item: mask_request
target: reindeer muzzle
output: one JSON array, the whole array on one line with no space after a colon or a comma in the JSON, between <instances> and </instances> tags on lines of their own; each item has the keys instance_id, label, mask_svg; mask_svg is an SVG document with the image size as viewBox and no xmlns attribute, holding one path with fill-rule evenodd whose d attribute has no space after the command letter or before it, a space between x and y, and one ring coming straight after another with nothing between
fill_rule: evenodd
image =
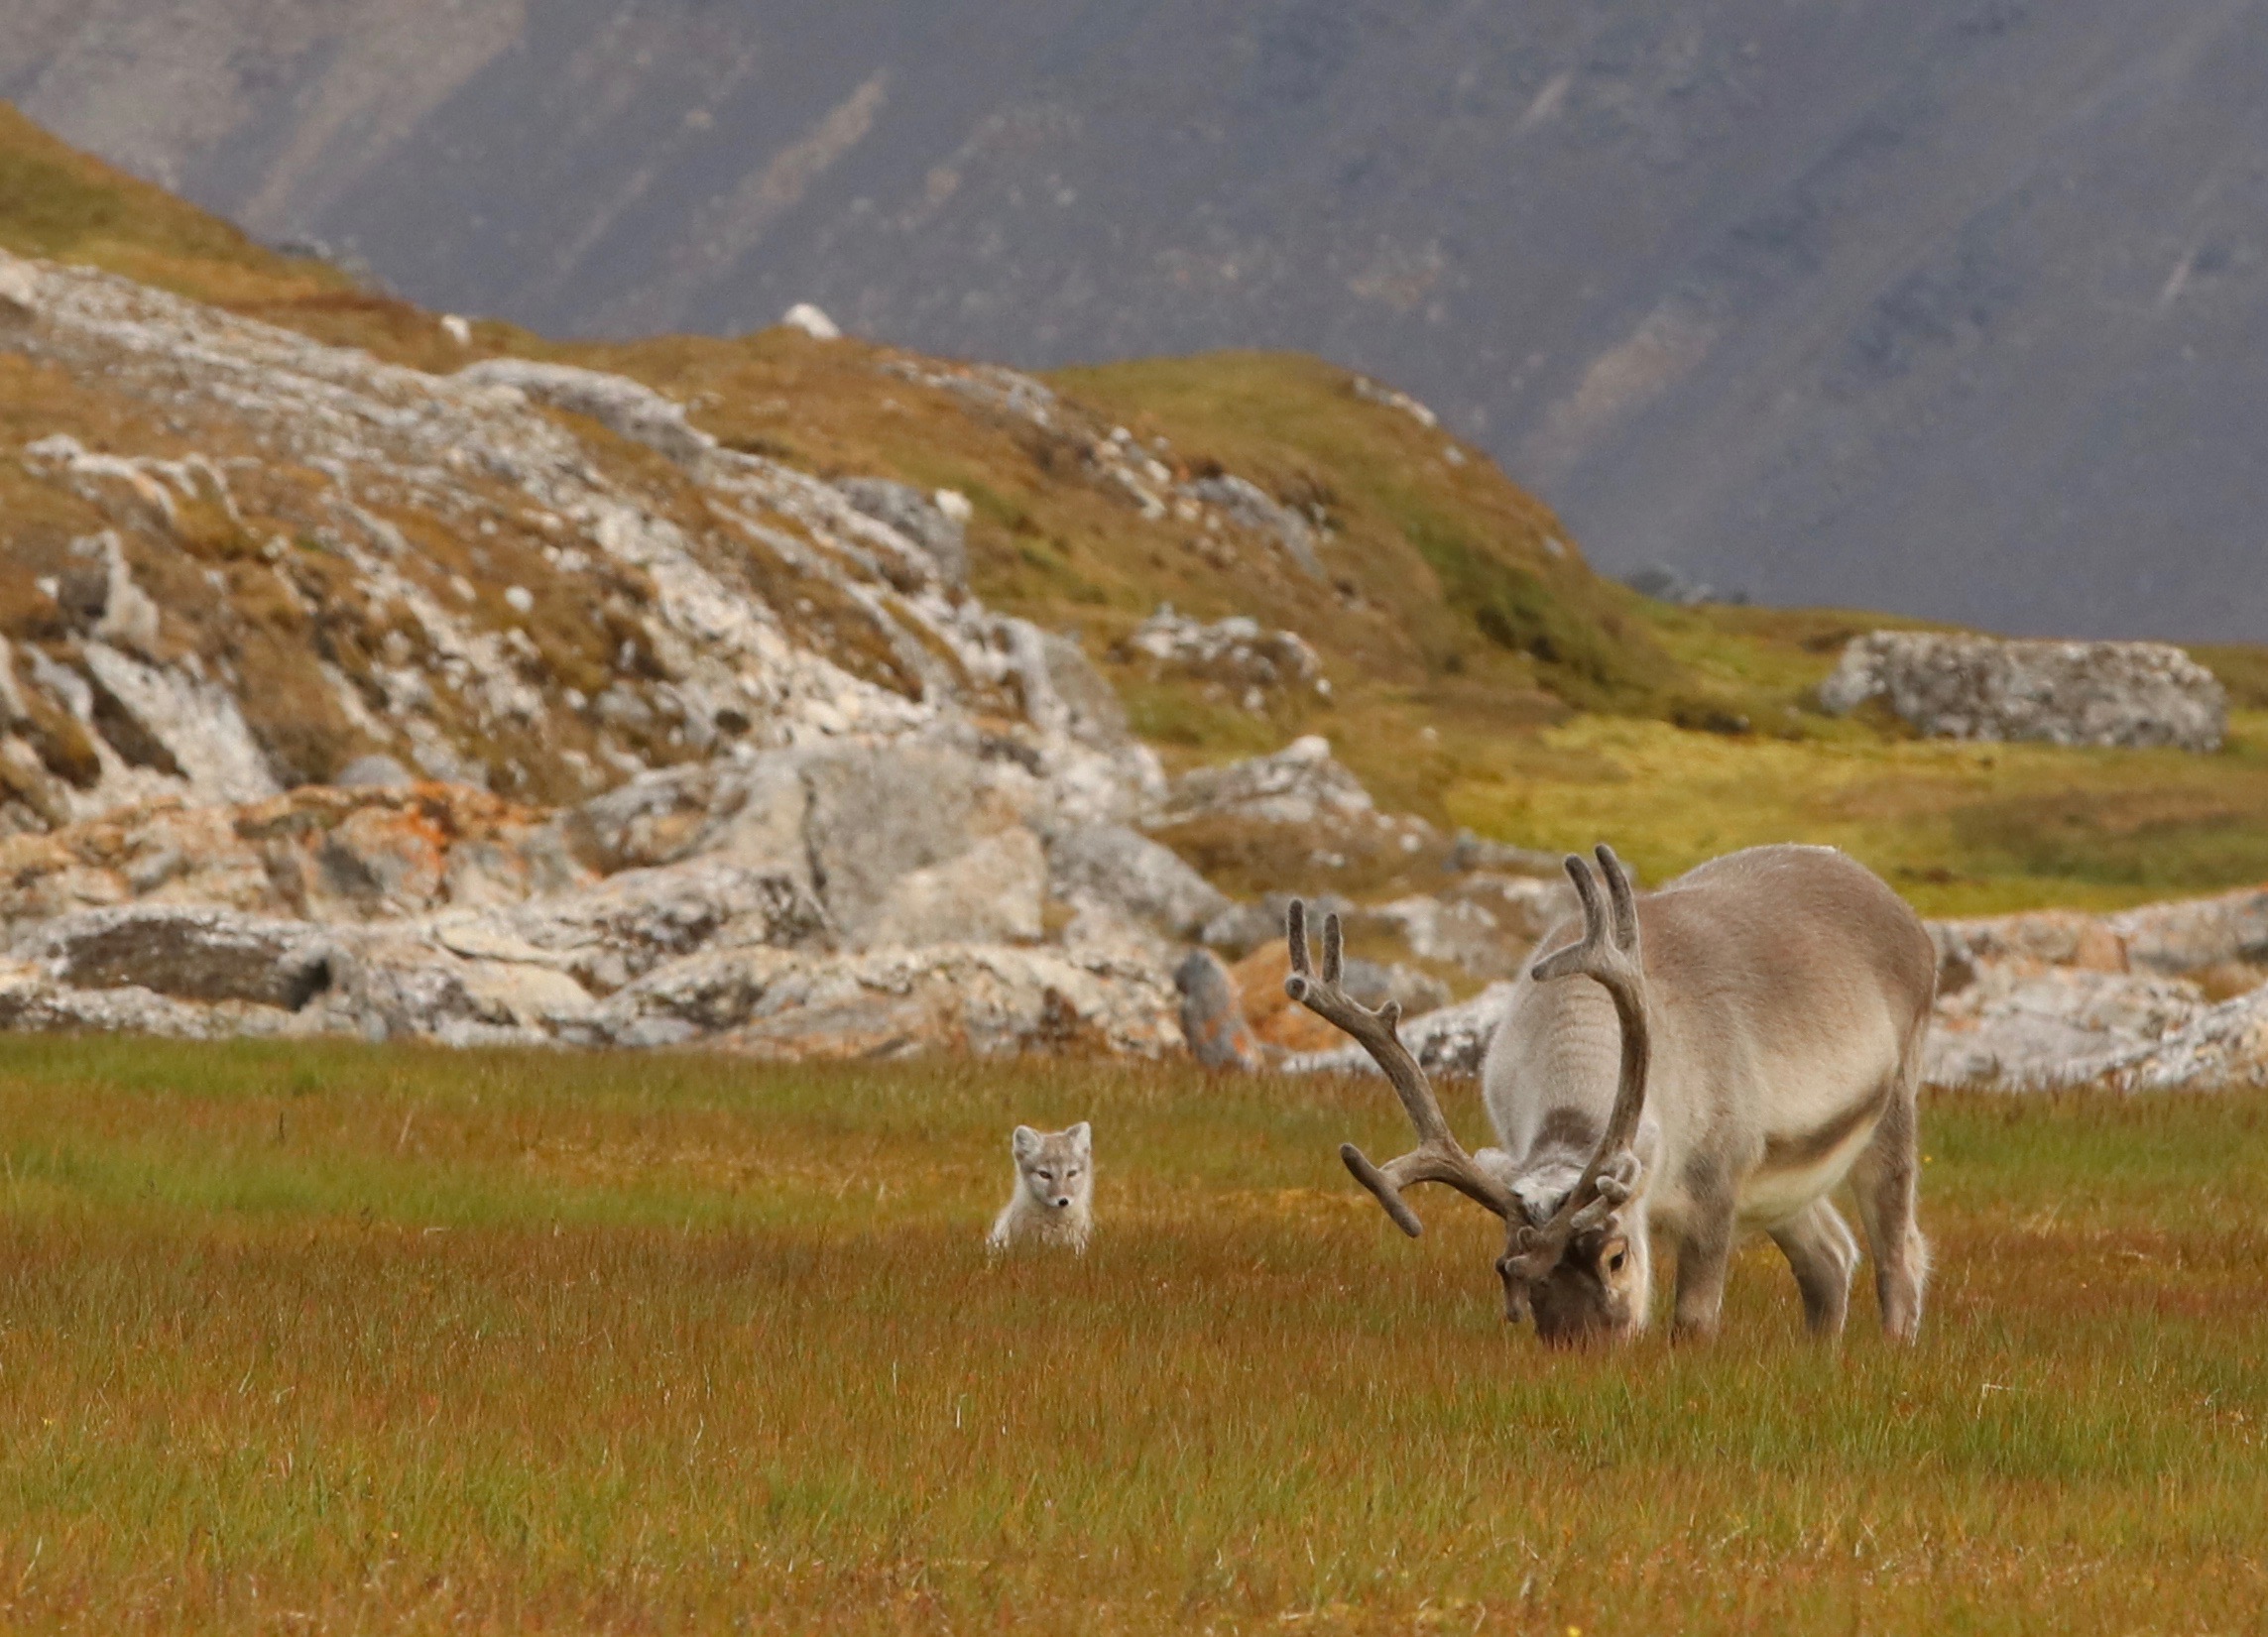
<instances>
[{"instance_id":1,"label":"reindeer muzzle","mask_svg":"<svg viewBox=\"0 0 2268 1637\"><path fill-rule=\"evenodd\" d=\"M1530 1286L1527 1280L1508 1270L1503 1264L1499 1262L1498 1271L1503 1283L1504 1317L1508 1324L1518 1325L1526 1323L1532 1316Z\"/></svg>"}]
</instances>

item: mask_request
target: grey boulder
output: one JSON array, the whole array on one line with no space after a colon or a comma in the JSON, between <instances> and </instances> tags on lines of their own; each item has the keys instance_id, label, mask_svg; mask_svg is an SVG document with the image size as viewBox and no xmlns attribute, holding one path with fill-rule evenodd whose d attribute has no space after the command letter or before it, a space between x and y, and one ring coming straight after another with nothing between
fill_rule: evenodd
<instances>
[{"instance_id":1,"label":"grey boulder","mask_svg":"<svg viewBox=\"0 0 2268 1637\"><path fill-rule=\"evenodd\" d=\"M939 577L952 586L966 585L969 569L965 524L938 505L933 497L909 485L877 477L857 477L838 480L834 487L858 514L893 529L923 552L934 565Z\"/></svg>"},{"instance_id":2,"label":"grey boulder","mask_svg":"<svg viewBox=\"0 0 2268 1637\"><path fill-rule=\"evenodd\" d=\"M64 915L42 924L16 944L15 956L38 967L51 980L77 990L139 989L178 999L202 1002L239 1001L297 1011L332 984L335 945L330 938L306 923L252 915L221 908L161 903L134 903Z\"/></svg>"},{"instance_id":3,"label":"grey boulder","mask_svg":"<svg viewBox=\"0 0 2268 1637\"><path fill-rule=\"evenodd\" d=\"M2201 753L2218 750L2226 733L2226 691L2212 674L2176 646L2155 643L2017 641L1950 634L1879 632L1852 641L1818 693L1824 709L1842 715L1880 697L1899 718L1927 736L1991 741L2043 741L2062 745L2130 748L2170 746Z\"/></svg>"},{"instance_id":4,"label":"grey boulder","mask_svg":"<svg viewBox=\"0 0 2268 1637\"><path fill-rule=\"evenodd\" d=\"M1231 907L1230 900L1169 849L1123 825L1092 825L1063 830L1051 838L1046 851L1050 884L1055 896L1068 902L1097 902L1177 937L1196 937L1211 920Z\"/></svg>"}]
</instances>

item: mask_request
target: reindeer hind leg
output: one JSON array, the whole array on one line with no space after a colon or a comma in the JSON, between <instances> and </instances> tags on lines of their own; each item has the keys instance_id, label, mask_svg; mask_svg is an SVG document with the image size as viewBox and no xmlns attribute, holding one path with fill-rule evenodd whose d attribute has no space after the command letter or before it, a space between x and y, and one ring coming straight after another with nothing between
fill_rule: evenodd
<instances>
[{"instance_id":1,"label":"reindeer hind leg","mask_svg":"<svg viewBox=\"0 0 2268 1637\"><path fill-rule=\"evenodd\" d=\"M1829 1200L1819 1199L1786 1222L1768 1230L1789 1261L1802 1298L1807 1326L1814 1335L1830 1338L1840 1336L1847 1319L1850 1281L1859 1258L1858 1245L1847 1224Z\"/></svg>"},{"instance_id":2,"label":"reindeer hind leg","mask_svg":"<svg viewBox=\"0 0 2268 1637\"><path fill-rule=\"evenodd\" d=\"M1852 1166L1850 1181L1873 1262L1876 1291L1885 1333L1893 1342L1912 1342L1918 1331L1928 1270L1928 1246L1916 1221L1919 1158L1917 1112L1912 1071L1904 1071L1873 1137Z\"/></svg>"}]
</instances>

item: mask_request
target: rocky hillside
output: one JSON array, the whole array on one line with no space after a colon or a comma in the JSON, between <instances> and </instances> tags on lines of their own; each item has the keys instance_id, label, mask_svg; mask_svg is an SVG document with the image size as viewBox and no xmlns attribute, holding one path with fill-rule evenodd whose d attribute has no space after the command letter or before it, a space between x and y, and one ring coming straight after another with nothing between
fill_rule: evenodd
<instances>
[{"instance_id":1,"label":"rocky hillside","mask_svg":"<svg viewBox=\"0 0 2268 1637\"><path fill-rule=\"evenodd\" d=\"M496 323L466 324L359 291L325 268L264 253L227 227L70 151L11 115L0 118L0 246L126 275L132 284L28 265L15 271L5 409L19 442L46 450L7 473L16 599L0 630L20 642L74 636L69 612L39 585L71 578L82 614L111 563L105 530L165 611L166 640L254 668L260 681L239 691L248 731L285 781L318 778L415 731L510 794L554 799L611 784L629 768L695 756L745 711L714 697L686 706L654 658L657 643L699 642L668 590L695 569L761 604L874 712L982 687L951 626L968 601L1075 633L1091 657L1112 666L1149 737L1211 753L1271 749L1331 713L1452 680L1504 720L1551 720L1573 705L1701 715L1729 708L1668 654L1639 600L1595 578L1549 514L1398 393L1304 359L1270 356L1133 367L1057 383L780 329L734 343L683 338L568 349ZM1309 653L1296 688L1226 649L1203 656L1137 633L1165 604L1202 621L1237 615L1297 635ZM403 717L369 679L378 669L430 671L438 642L496 688L510 671L536 690L513 728L486 721L453 682ZM516 671L473 655L510 640ZM107 459L161 462L120 476ZM130 498L155 481L167 505ZM656 613L679 635L645 631Z\"/></svg>"},{"instance_id":2,"label":"rocky hillside","mask_svg":"<svg viewBox=\"0 0 2268 1637\"><path fill-rule=\"evenodd\" d=\"M1931 775L2023 796L2029 780L2089 778L2155 875L2214 886L2251 869L2258 820L2221 825L2264 781L2260 656L2160 657L2209 696L2214 734L2143 751L1920 741L1887 707L1819 695L1854 631L1846 617L1669 609L1597 579L1551 516L1406 396L1306 359L1261 354L1035 376L799 332L576 347L417 309L290 261L18 124L0 130L0 1024L656 1046L703 1041L778 1056L1081 1048L1332 1065L1331 1042L1280 1000L1284 893L1322 894L1349 919L1362 990L1402 1003L1435 1060L1468 1066L1503 981L1570 899L1547 849L1611 828L1651 876L1742 841L1731 816L1799 836L1788 791L1831 779L1838 823L1875 817L1865 778L1896 788L1895 834L1924 835ZM2246 1041L2185 966L2103 993L2004 967L1976 990L1963 1078L2018 1069L2006 1021L2049 993L2163 1023L2079 1031L2104 1063L2194 1028ZM2252 906L2208 937L2210 982L2234 993L2261 957ZM2080 846L2086 870L2119 869L2112 848ZM2107 791L2154 804L2132 825Z\"/></svg>"},{"instance_id":3,"label":"rocky hillside","mask_svg":"<svg viewBox=\"0 0 2268 1637\"><path fill-rule=\"evenodd\" d=\"M1155 715L1214 711L1261 738L1445 667L1471 670L1547 717L1575 696L1632 707L1671 695L1680 668L1532 505L1382 389L1294 361L1254 361L1259 395L1314 435L1182 448L1153 426L1015 372L783 333L751 348L668 341L571 363L530 337L421 314L279 258L16 127L5 233L29 257L0 251L0 821L8 857L6 1014L17 1023L653 1043L713 1036L782 1053L1070 1043L1155 1051L1180 1042L1170 947L1234 906L1135 822L1190 843L1380 878L1443 866L1451 838L1419 818L1387 818L1316 739L1274 771L1172 788L1088 649L1104 643ZM1416 481L1379 453L1333 464L1331 436L1386 424L1444 477ZM1195 608L1233 596L1250 613L1210 622L1160 606L1163 589ZM1069 606L1093 617L1060 630L1023 616ZM595 363L668 376L681 400ZM1415 507L1434 521L1414 541L1395 520Z\"/></svg>"},{"instance_id":4,"label":"rocky hillside","mask_svg":"<svg viewBox=\"0 0 2268 1637\"><path fill-rule=\"evenodd\" d=\"M1021 365L1253 345L1319 352L1412 389L1560 508L1599 560L1618 573L1657 559L1772 602L1863 605L2033 633L2260 641L2268 611L2249 553L2263 480L2241 430L2268 411L2249 353L2262 308L2263 15L2219 0L1918 0L1895 6L1536 4L1413 8L1271 0L1241 7L862 3L745 6L500 0L279 7L266 0L18 0L0 37L0 91L72 139L279 240L319 239L431 305L497 313L558 333L744 332L810 298L866 335Z\"/></svg>"}]
</instances>

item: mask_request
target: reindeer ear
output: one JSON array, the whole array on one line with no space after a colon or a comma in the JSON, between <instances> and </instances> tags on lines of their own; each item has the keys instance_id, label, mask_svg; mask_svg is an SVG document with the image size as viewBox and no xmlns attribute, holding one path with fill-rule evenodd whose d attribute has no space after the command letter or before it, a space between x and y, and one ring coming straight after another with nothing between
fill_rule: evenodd
<instances>
[{"instance_id":1,"label":"reindeer ear","mask_svg":"<svg viewBox=\"0 0 2268 1637\"><path fill-rule=\"evenodd\" d=\"M1083 1156L1091 1155L1091 1129L1088 1121L1080 1121L1069 1127L1064 1133L1070 1140L1076 1152Z\"/></svg>"},{"instance_id":2,"label":"reindeer ear","mask_svg":"<svg viewBox=\"0 0 2268 1637\"><path fill-rule=\"evenodd\" d=\"M1041 1141L1039 1133L1029 1126L1017 1125L1012 1135L1012 1147L1015 1157L1021 1161L1034 1157L1039 1149Z\"/></svg>"}]
</instances>

